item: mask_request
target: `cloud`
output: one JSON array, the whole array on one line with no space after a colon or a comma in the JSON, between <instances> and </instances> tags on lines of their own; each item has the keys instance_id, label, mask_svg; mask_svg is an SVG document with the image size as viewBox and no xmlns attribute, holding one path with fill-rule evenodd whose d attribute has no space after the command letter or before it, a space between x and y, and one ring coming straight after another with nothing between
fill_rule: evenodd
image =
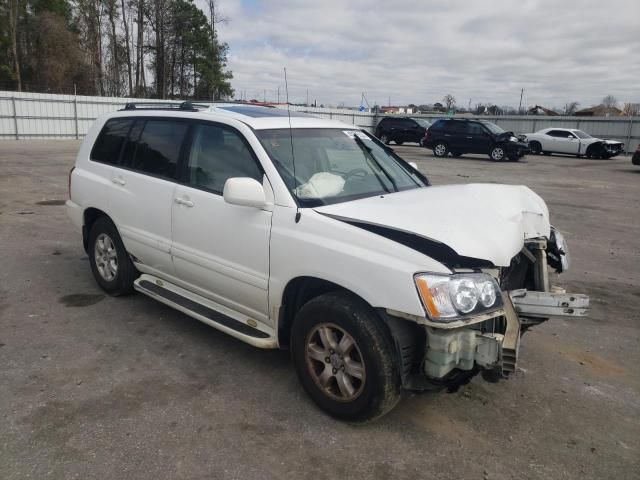
<instances>
[{"instance_id":1,"label":"cloud","mask_svg":"<svg viewBox=\"0 0 640 480\"><path fill-rule=\"evenodd\" d=\"M230 21L219 28L219 37L230 45L229 66L234 74L233 86L238 96L246 90L247 97L263 99L276 100L278 86L284 99L283 66L288 69L290 101L303 102L308 88L310 100L317 99L318 103L357 105L363 91L370 102L399 104L436 102L449 92L462 104L482 102L517 105L521 87L525 89L525 105L560 106L573 99L585 106L598 103L603 96L611 93L621 101L640 102L640 35L639 31L640 7L638 0L563 0L494 0L404 1L325 0L314 2L287 0L219 0L219 9Z\"/></svg>"}]
</instances>

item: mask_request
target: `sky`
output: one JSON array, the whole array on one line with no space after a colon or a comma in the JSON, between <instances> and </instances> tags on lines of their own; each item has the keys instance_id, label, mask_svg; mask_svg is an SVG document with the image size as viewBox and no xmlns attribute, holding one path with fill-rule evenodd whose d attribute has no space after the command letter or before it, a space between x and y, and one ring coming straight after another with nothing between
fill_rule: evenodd
<instances>
[{"instance_id":1,"label":"sky","mask_svg":"<svg viewBox=\"0 0 640 480\"><path fill-rule=\"evenodd\" d=\"M237 97L257 98L275 102L280 86L280 100L284 101L284 66L287 70L290 102L305 103L308 89L310 102L317 100L318 104L358 106L363 91L369 104L392 105L434 103L451 93L463 107L479 103L518 106L522 88L524 92L523 106L562 107L566 102L577 101L583 107L598 104L605 95L613 95L621 102L640 102L640 0L395 0L375 1L353 0L218 0L218 10L229 22L219 25L219 38L229 44L229 66L234 76L232 83Z\"/></svg>"}]
</instances>

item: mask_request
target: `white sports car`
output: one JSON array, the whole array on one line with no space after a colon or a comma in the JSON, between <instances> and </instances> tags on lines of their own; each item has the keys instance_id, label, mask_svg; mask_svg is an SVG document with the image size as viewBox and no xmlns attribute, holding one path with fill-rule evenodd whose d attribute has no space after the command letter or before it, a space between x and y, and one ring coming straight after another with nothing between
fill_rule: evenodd
<instances>
[{"instance_id":1,"label":"white sports car","mask_svg":"<svg viewBox=\"0 0 640 480\"><path fill-rule=\"evenodd\" d=\"M534 133L525 134L526 139L529 143L529 147L532 154L538 154L542 153L548 155L552 153L572 154L578 156L585 156L589 158L610 158L624 152L624 144L619 141L596 138L578 129L556 128L546 128Z\"/></svg>"}]
</instances>

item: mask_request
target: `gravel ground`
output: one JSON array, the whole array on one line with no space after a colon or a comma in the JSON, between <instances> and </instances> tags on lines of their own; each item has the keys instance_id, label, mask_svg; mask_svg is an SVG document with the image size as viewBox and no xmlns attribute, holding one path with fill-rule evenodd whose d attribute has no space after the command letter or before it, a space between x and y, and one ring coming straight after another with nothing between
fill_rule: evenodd
<instances>
[{"instance_id":1,"label":"gravel ground","mask_svg":"<svg viewBox=\"0 0 640 480\"><path fill-rule=\"evenodd\" d=\"M481 156L436 159L425 149L410 146L396 147L407 160L416 161L434 184L484 182L527 184L549 203L553 223L565 232L572 250L572 270L555 281L578 293L591 295L592 311L588 319L552 320L528 332L523 339L519 372L511 380L490 385L478 377L455 393L407 395L393 412L373 424L353 426L329 419L310 402L298 384L286 352L257 350L141 295L119 298L105 297L94 282L78 233L72 229L62 203L66 198L67 176L79 144L74 141L1 141L0 152L0 478L121 479L306 478L569 479L640 478L640 168L631 165L629 156L606 161L558 157L533 157L519 163L494 163Z\"/></svg>"}]
</instances>

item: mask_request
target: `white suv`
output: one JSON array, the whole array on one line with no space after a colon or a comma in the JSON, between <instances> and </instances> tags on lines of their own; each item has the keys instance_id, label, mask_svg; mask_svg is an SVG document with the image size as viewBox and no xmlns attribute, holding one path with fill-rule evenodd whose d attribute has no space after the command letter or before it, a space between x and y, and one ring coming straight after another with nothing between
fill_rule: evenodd
<instances>
[{"instance_id":1,"label":"white suv","mask_svg":"<svg viewBox=\"0 0 640 480\"><path fill-rule=\"evenodd\" d=\"M81 230L95 280L108 294L119 295L139 291L256 347L289 348L301 383L315 402L330 415L352 421L370 420L392 409L403 390L454 388L482 370L489 377L506 376L515 369L520 336L525 329L554 315L586 315L589 299L583 295L570 295L550 286L547 265L559 272L568 266L568 252L563 238L549 223L547 207L541 198L524 186L482 185L432 186L420 172L371 135L350 125L272 108L233 104L201 108L187 103L155 106L129 104L124 110L99 118L86 136L70 174L68 212L74 224Z\"/></svg>"}]
</instances>

